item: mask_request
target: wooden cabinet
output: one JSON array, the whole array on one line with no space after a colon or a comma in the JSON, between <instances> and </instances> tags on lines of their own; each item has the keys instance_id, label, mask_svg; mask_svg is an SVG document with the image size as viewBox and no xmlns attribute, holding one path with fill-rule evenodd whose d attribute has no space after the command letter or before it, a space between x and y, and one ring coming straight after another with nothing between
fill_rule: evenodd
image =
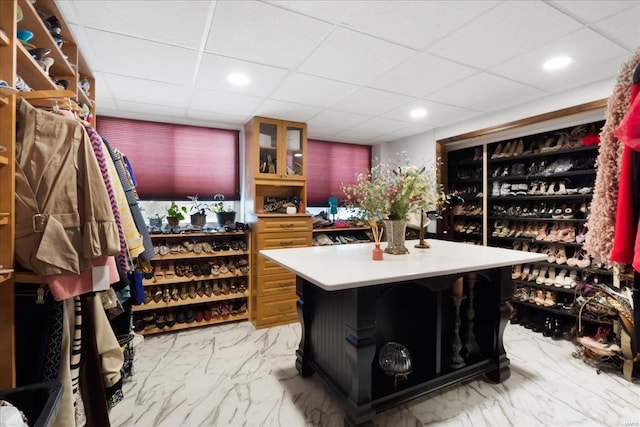
<instances>
[{"instance_id":1,"label":"wooden cabinet","mask_svg":"<svg viewBox=\"0 0 640 427\"><path fill-rule=\"evenodd\" d=\"M259 251L263 249L273 249L310 246L312 242L311 232L312 228L311 216L303 215L271 214L257 216L257 231L254 235L254 244L255 250L252 264L255 268L254 276L255 290L253 294L253 306L252 318L257 328L268 327L297 321L296 302L296 281L295 274L260 255Z\"/></svg>"},{"instance_id":2,"label":"wooden cabinet","mask_svg":"<svg viewBox=\"0 0 640 427\"><path fill-rule=\"evenodd\" d=\"M253 176L257 179L268 179L302 181L306 180L306 171L307 131L306 124L260 117L254 117L245 127L245 137L251 147L247 152L253 172Z\"/></svg>"},{"instance_id":3,"label":"wooden cabinet","mask_svg":"<svg viewBox=\"0 0 640 427\"><path fill-rule=\"evenodd\" d=\"M152 235L154 246L158 253L152 261L152 271L148 272L143 280L145 303L134 307L134 329L142 334L153 334L233 321L249 319L252 289L250 263L251 245L250 232L218 232L212 233L173 234Z\"/></svg>"},{"instance_id":4,"label":"wooden cabinet","mask_svg":"<svg viewBox=\"0 0 640 427\"><path fill-rule=\"evenodd\" d=\"M297 321L295 282L294 274L259 255L260 249L272 249L311 246L312 240L312 221L310 216L305 213L306 199L306 175L307 131L306 124L262 117L255 117L245 125L245 168L247 175L245 190L245 205L249 220L254 225L252 263L255 267L253 275L254 291L252 295L252 320L257 328L273 326ZM287 215L285 207L294 208L296 213Z\"/></svg>"}]
</instances>

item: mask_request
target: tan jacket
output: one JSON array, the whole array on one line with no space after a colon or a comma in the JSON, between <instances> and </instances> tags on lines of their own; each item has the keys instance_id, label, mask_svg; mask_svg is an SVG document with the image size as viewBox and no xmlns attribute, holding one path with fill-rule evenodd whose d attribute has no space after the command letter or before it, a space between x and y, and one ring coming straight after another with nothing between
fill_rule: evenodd
<instances>
[{"instance_id":1,"label":"tan jacket","mask_svg":"<svg viewBox=\"0 0 640 427\"><path fill-rule=\"evenodd\" d=\"M68 273L78 273L91 267L91 258L118 254L120 247L117 228L104 182L85 130L80 122L34 108L26 101L18 100L18 121L16 143L16 245L15 249L16 259L22 266L41 275Z\"/></svg>"}]
</instances>

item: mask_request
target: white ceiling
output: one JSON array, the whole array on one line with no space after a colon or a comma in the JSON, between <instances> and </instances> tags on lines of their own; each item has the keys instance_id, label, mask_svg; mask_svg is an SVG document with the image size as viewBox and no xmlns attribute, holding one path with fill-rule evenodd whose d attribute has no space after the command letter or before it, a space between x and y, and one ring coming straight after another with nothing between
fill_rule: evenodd
<instances>
[{"instance_id":1,"label":"white ceiling","mask_svg":"<svg viewBox=\"0 0 640 427\"><path fill-rule=\"evenodd\" d=\"M283 0L279 1L209 0L154 1L56 0L96 78L97 115L103 115L238 129L254 114L308 123L309 138L369 144L390 141L502 111L512 111L525 104L614 80L622 63L640 46L640 1L340 1ZM543 60L559 54L570 55L574 61L568 68L551 73L541 69ZM250 85L240 88L230 86L225 78L229 72L245 72L251 79ZM422 106L428 112L425 118L411 119L408 110Z\"/></svg>"}]
</instances>

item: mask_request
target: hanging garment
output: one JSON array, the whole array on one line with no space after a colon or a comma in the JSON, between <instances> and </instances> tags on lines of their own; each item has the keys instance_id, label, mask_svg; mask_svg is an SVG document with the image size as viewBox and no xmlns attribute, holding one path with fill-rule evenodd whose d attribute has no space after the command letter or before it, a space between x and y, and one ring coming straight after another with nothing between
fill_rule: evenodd
<instances>
[{"instance_id":1,"label":"hanging garment","mask_svg":"<svg viewBox=\"0 0 640 427\"><path fill-rule=\"evenodd\" d=\"M55 114L36 109L20 98L17 103L18 117L16 144L15 256L22 266L43 276L64 273L76 273L91 268L91 258L118 254L120 250L117 228L103 181L86 133L80 123ZM79 190L84 195L84 206L79 206L78 199ZM84 217L81 221L80 214L82 209Z\"/></svg>"},{"instance_id":2,"label":"hanging garment","mask_svg":"<svg viewBox=\"0 0 640 427\"><path fill-rule=\"evenodd\" d=\"M104 143L102 143L102 148L108 171L109 177L112 183L120 216L121 223L128 251L128 263L127 268L123 269L127 274L133 267L132 259L136 259L144 250L142 236L137 228L130 208L127 199L124 189L112 158L108 149Z\"/></svg>"},{"instance_id":3,"label":"hanging garment","mask_svg":"<svg viewBox=\"0 0 640 427\"><path fill-rule=\"evenodd\" d=\"M621 66L619 75L612 94L608 100L605 117L606 121L600 135L600 143L597 161L597 168L593 199L591 205L591 212L587 220L586 226L589 230L583 247L589 255L609 263L613 247L614 233L615 226L620 172L624 146L615 136L614 131L620 124L627 112L630 102L633 70L640 61L640 50L637 50L633 56Z\"/></svg>"},{"instance_id":4,"label":"hanging garment","mask_svg":"<svg viewBox=\"0 0 640 427\"><path fill-rule=\"evenodd\" d=\"M150 261L155 255L152 242L143 216L138 203L138 197L121 155L117 150L113 148L107 140L103 138L103 142L108 149L115 166L126 196L136 226L139 232L142 236L144 249L137 257L142 261Z\"/></svg>"},{"instance_id":5,"label":"hanging garment","mask_svg":"<svg viewBox=\"0 0 640 427\"><path fill-rule=\"evenodd\" d=\"M85 124L84 126L88 136L105 185L115 222L117 227L120 245L120 251L117 255L117 259L123 269L128 269L127 260L127 250L125 238L121 223L120 213L111 180L110 179L103 150L103 145L101 137L98 134L91 126Z\"/></svg>"},{"instance_id":6,"label":"hanging garment","mask_svg":"<svg viewBox=\"0 0 640 427\"><path fill-rule=\"evenodd\" d=\"M635 270L640 271L640 241L637 235L638 229L637 217L634 200L633 174L640 172L633 169L633 161L634 151L640 148L636 142L640 142L640 133L634 138L634 130L629 127L629 123L640 120L640 111L637 107L628 109L627 113L613 133L625 144L623 154L619 183L615 229L611 260L632 265ZM632 86L631 103L632 107L635 101L640 100L638 93L640 89L640 83Z\"/></svg>"}]
</instances>

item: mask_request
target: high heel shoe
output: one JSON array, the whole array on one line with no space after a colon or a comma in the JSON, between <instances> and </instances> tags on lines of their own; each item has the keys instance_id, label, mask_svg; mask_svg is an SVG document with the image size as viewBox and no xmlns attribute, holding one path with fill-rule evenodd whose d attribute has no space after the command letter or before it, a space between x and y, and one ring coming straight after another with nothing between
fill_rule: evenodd
<instances>
[{"instance_id":1,"label":"high heel shoe","mask_svg":"<svg viewBox=\"0 0 640 427\"><path fill-rule=\"evenodd\" d=\"M546 279L546 275L548 270L548 267L546 266L542 266L539 273L538 277L536 279L536 283L541 285L545 283Z\"/></svg>"},{"instance_id":2,"label":"high heel shoe","mask_svg":"<svg viewBox=\"0 0 640 427\"><path fill-rule=\"evenodd\" d=\"M491 156L491 159L495 159L500 157L504 149L502 143L499 143Z\"/></svg>"},{"instance_id":3,"label":"high heel shoe","mask_svg":"<svg viewBox=\"0 0 640 427\"><path fill-rule=\"evenodd\" d=\"M555 262L561 265L567 262L567 258L566 254L565 247L561 245L560 244L556 252Z\"/></svg>"},{"instance_id":4,"label":"high heel shoe","mask_svg":"<svg viewBox=\"0 0 640 427\"><path fill-rule=\"evenodd\" d=\"M521 274L520 276L520 280L526 280L530 273L531 267L530 265L526 265L523 269Z\"/></svg>"},{"instance_id":5,"label":"high heel shoe","mask_svg":"<svg viewBox=\"0 0 640 427\"><path fill-rule=\"evenodd\" d=\"M516 279L520 277L522 274L522 264L518 264L516 265L515 265L513 270L512 273L512 279Z\"/></svg>"},{"instance_id":6,"label":"high heel shoe","mask_svg":"<svg viewBox=\"0 0 640 427\"><path fill-rule=\"evenodd\" d=\"M565 277L567 273L567 271L566 269L562 269L555 278L553 284L553 285L557 287L561 287L564 285Z\"/></svg>"},{"instance_id":7,"label":"high heel shoe","mask_svg":"<svg viewBox=\"0 0 640 427\"><path fill-rule=\"evenodd\" d=\"M552 267L548 270L547 274L547 278L546 278L544 283L548 286L552 286L555 282L556 275L556 271L554 267Z\"/></svg>"},{"instance_id":8,"label":"high heel shoe","mask_svg":"<svg viewBox=\"0 0 640 427\"><path fill-rule=\"evenodd\" d=\"M540 271L540 267L538 266L534 266L533 271L527 276L526 280L534 282L536 282L537 278L539 277Z\"/></svg>"}]
</instances>

